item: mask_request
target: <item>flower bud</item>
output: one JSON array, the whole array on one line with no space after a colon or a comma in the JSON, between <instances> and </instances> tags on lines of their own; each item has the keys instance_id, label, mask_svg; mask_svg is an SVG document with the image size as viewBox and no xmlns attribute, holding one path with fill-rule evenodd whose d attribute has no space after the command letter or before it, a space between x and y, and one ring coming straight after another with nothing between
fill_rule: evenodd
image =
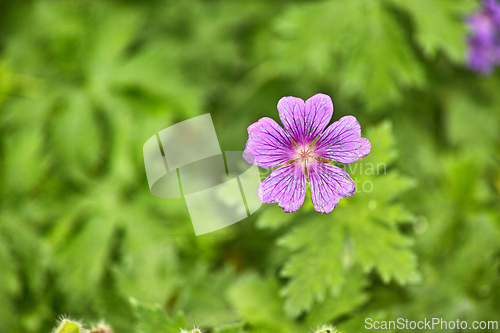
<instances>
[{"instance_id":1,"label":"flower bud","mask_svg":"<svg viewBox=\"0 0 500 333\"><path fill-rule=\"evenodd\" d=\"M59 325L55 330L54 333L85 333L85 330L83 329L81 324L75 321L71 321L67 319L62 319L61 323Z\"/></svg>"}]
</instances>

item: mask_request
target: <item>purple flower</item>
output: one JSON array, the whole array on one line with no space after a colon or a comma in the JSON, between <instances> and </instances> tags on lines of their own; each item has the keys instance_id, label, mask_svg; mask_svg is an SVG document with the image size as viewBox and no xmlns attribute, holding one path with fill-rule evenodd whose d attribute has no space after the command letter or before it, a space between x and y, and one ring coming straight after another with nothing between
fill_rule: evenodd
<instances>
[{"instance_id":1,"label":"purple flower","mask_svg":"<svg viewBox=\"0 0 500 333\"><path fill-rule=\"evenodd\" d=\"M467 18L472 33L468 41L469 47L468 64L471 69L487 74L492 72L496 65L500 65L500 4L495 0L484 0L481 10Z\"/></svg>"},{"instance_id":2,"label":"purple flower","mask_svg":"<svg viewBox=\"0 0 500 333\"><path fill-rule=\"evenodd\" d=\"M469 50L468 59L469 67L474 70L486 74L488 74L492 72L496 66L500 64L500 43L498 44L490 42L486 42L476 37L471 37L469 40Z\"/></svg>"},{"instance_id":3,"label":"purple flower","mask_svg":"<svg viewBox=\"0 0 500 333\"><path fill-rule=\"evenodd\" d=\"M351 196L355 193L355 184L348 174L340 168L330 164L333 160L347 164L356 161L368 155L371 148L370 142L360 136L360 125L354 116L346 116L335 122L326 128L333 114L333 105L330 97L323 94L317 94L305 101L295 97L284 97L280 99L277 106L284 129L273 119L265 117L248 127L249 138L245 147L244 157L247 162L255 164L263 168L276 168L259 186L259 199L265 203L276 203L286 212L296 212L304 202L307 181L310 185L312 202L316 211L328 214L337 206L339 199Z\"/></svg>"},{"instance_id":4,"label":"purple flower","mask_svg":"<svg viewBox=\"0 0 500 333\"><path fill-rule=\"evenodd\" d=\"M478 12L472 15L467 19L475 37L479 39L487 42L496 38L494 37L498 34L498 30L500 27L500 6L496 0L487 0L483 2L483 8Z\"/></svg>"}]
</instances>

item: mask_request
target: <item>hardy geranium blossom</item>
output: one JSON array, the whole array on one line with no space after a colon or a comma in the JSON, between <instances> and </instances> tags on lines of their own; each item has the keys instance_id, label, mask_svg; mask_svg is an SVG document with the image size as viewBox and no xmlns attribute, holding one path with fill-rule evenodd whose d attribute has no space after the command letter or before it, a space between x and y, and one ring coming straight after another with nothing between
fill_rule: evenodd
<instances>
[{"instance_id":1,"label":"hardy geranium blossom","mask_svg":"<svg viewBox=\"0 0 500 333\"><path fill-rule=\"evenodd\" d=\"M468 63L471 69L487 74L491 72L495 66L500 65L500 3L495 0L484 0L483 5L480 11L468 17L468 22L472 32L468 42L469 46Z\"/></svg>"},{"instance_id":2,"label":"hardy geranium blossom","mask_svg":"<svg viewBox=\"0 0 500 333\"><path fill-rule=\"evenodd\" d=\"M371 148L370 142L360 136L360 125L354 116L346 116L335 122L326 128L333 115L333 105L330 97L323 94L316 94L305 102L301 98L291 97L284 97L279 100L278 105L279 116L285 129L272 119L265 117L248 127L249 136L244 153L245 160L264 168L277 168L259 185L259 199L265 203L277 203L286 212L296 212L304 201L307 181L310 185L312 202L316 211L328 214L337 206L339 199L354 195L355 184L348 174L340 168L329 163L334 161L349 163L356 161L368 155Z\"/></svg>"}]
</instances>

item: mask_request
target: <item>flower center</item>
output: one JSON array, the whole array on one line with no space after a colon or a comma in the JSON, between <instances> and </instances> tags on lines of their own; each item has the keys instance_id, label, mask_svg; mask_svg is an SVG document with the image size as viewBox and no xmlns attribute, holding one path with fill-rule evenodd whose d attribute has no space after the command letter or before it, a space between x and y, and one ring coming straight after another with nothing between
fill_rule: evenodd
<instances>
[{"instance_id":1,"label":"flower center","mask_svg":"<svg viewBox=\"0 0 500 333\"><path fill-rule=\"evenodd\" d=\"M297 150L297 157L301 162L305 162L306 163L310 160L316 157L312 147L298 147Z\"/></svg>"}]
</instances>

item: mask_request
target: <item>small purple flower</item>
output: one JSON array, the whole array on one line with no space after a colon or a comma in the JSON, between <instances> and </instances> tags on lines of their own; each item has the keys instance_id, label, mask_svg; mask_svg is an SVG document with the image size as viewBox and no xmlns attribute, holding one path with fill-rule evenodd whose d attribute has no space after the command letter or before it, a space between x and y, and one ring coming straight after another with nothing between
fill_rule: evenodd
<instances>
[{"instance_id":1,"label":"small purple flower","mask_svg":"<svg viewBox=\"0 0 500 333\"><path fill-rule=\"evenodd\" d=\"M341 198L352 196L355 191L355 184L348 174L340 168L330 164L333 160L347 164L356 161L368 155L371 148L370 142L360 136L360 125L354 116L346 116L335 122L326 128L333 115L333 106L331 98L324 94L317 94L305 101L295 97L284 97L280 99L277 106L284 129L273 119L265 117L248 127L249 138L245 147L244 157L247 162L255 164L263 168L276 168L259 186L259 199L265 203L276 203L286 212L296 212L304 202L307 181L310 185L312 202L316 211L327 214L335 208Z\"/></svg>"},{"instance_id":2,"label":"small purple flower","mask_svg":"<svg viewBox=\"0 0 500 333\"><path fill-rule=\"evenodd\" d=\"M496 66L500 64L500 44L496 46L496 43L486 42L476 37L471 37L469 40L469 52L468 59L469 67L474 70L481 73L485 74L489 74L493 71Z\"/></svg>"},{"instance_id":3,"label":"small purple flower","mask_svg":"<svg viewBox=\"0 0 500 333\"><path fill-rule=\"evenodd\" d=\"M468 17L467 20L472 31L468 41L469 46L468 65L472 69L485 74L491 73L496 66L500 64L500 3L495 0L484 0L483 5L480 11Z\"/></svg>"}]
</instances>

